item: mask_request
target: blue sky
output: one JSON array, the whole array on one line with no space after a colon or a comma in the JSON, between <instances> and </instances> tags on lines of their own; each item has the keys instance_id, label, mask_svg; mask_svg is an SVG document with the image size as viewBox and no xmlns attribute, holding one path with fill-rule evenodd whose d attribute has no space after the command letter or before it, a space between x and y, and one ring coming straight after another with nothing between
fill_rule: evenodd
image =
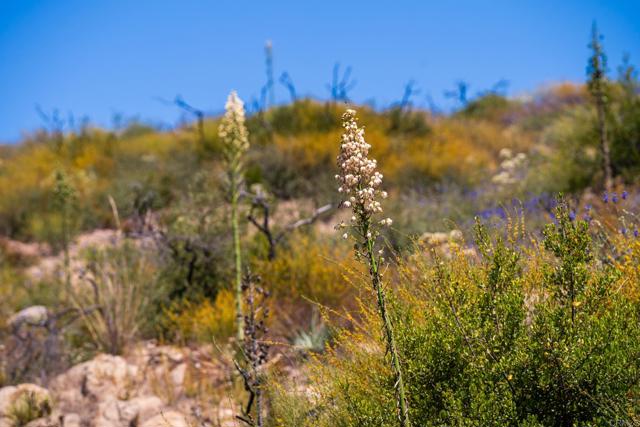
<instances>
[{"instance_id":1,"label":"blue sky","mask_svg":"<svg viewBox=\"0 0 640 427\"><path fill-rule=\"evenodd\" d=\"M250 1L42 0L0 0L0 141L16 141L22 133L43 125L35 105L50 113L56 107L62 115L87 116L95 123L108 126L115 113L171 125L180 118L180 110L159 100L181 95L189 102L212 113L219 111L229 90L235 89L247 100L257 96L265 81L264 41L273 40L276 78L285 70L289 72L299 93L325 98L334 63L352 66L357 85L351 93L353 100L362 102L373 99L379 107L400 99L405 82L414 79L421 90L415 101L425 105L427 93L438 105L447 106L443 93L461 79L470 83L470 93L488 88L501 79L508 79L511 96L526 92L548 83L562 80L583 81L588 52L587 45L592 21L597 18L613 72L626 51L631 54L632 63L640 64L640 1L403 1ZM286 90L278 84L275 95L280 103L288 99Z\"/></svg>"}]
</instances>

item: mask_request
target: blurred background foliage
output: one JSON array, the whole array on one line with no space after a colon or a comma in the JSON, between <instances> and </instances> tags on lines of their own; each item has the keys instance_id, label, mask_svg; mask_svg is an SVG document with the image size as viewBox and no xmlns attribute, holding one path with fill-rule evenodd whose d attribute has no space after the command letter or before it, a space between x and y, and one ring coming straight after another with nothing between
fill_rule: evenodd
<instances>
[{"instance_id":1,"label":"blurred background foliage","mask_svg":"<svg viewBox=\"0 0 640 427\"><path fill-rule=\"evenodd\" d=\"M487 188L500 166L499 152L505 148L528 156L527 174L520 179L519 193L577 192L598 183L600 155L597 143L595 112L581 86L564 83L541 90L528 98L506 98L494 93L475 98L454 114L444 115L397 107L377 112L366 107L360 109L360 118L391 193L417 194ZM220 180L220 145L217 135L217 118L205 118L201 136L189 125L172 130L158 130L135 122L118 131L107 131L87 125L76 131L65 133L39 131L26 137L22 143L4 147L0 152L0 232L9 238L58 244L54 224L58 221L51 198L54 170L61 168L67 171L80 196L74 219L77 232L114 225L106 197L113 196L124 218L147 210L160 211L173 205L195 183L201 171L210 174L208 187L215 188ZM339 116L343 108L334 103L305 99L254 113L248 121L252 142L247 175L248 184L259 183L280 199L312 198L320 203L333 200L335 149L340 133ZM614 171L626 184L633 184L637 176L640 133L638 82L632 71L610 85L608 117ZM463 196L456 204L470 203ZM496 203L503 202L495 190Z\"/></svg>"}]
</instances>

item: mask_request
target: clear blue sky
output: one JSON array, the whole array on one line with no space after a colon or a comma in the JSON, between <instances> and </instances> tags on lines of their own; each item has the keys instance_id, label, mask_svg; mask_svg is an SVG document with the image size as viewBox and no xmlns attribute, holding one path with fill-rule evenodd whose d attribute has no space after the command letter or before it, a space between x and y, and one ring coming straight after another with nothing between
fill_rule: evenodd
<instances>
[{"instance_id":1,"label":"clear blue sky","mask_svg":"<svg viewBox=\"0 0 640 427\"><path fill-rule=\"evenodd\" d=\"M327 97L325 85L330 79L334 62L352 66L357 85L351 96L358 102L374 99L379 107L400 98L404 83L413 78L423 92L415 99L422 104L428 92L438 104L447 105L442 93L460 79L470 82L470 93L487 88L502 78L509 80L509 94L518 94L557 80L584 81L590 25L596 18L603 34L612 72L627 51L633 63L640 64L640 1L550 1L546 0L528 1L296 1L152 0L0 0L0 141L16 141L23 131L33 130L42 124L34 106L39 105L47 112L57 107L63 115L89 116L93 122L108 125L115 112L159 123L174 124L181 113L174 107L159 102L157 98L173 99L177 95L210 112L219 111L229 90L235 88L245 100L258 95L265 80L263 47L266 40L273 40L276 78L285 69L292 77L299 93ZM277 86L277 101L286 101L288 95L282 86Z\"/></svg>"}]
</instances>

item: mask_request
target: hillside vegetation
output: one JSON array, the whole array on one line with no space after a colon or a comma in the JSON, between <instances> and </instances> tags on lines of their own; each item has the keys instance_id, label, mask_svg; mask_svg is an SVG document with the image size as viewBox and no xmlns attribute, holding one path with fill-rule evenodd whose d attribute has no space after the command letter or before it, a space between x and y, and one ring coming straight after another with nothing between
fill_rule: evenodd
<instances>
[{"instance_id":1,"label":"hillside vegetation","mask_svg":"<svg viewBox=\"0 0 640 427\"><path fill-rule=\"evenodd\" d=\"M230 96L226 114L165 131L136 122L114 131L85 124L75 129L37 131L0 152L0 386L30 382L55 390L77 362L132 364L157 343L186 352L184 379L167 397L146 378L113 399L121 404L152 395L196 425L315 426L582 426L640 424L640 221L640 85L630 65L605 85L606 113L600 117L593 86L561 83L516 99L489 92L473 99L451 114L436 114L406 105L382 109L305 99L245 115L240 100ZM605 123L613 181L606 182L600 131ZM51 414L51 401L37 411L23 410L15 426ZM94 410L92 405L79 409L61 393L53 411ZM229 424L211 414L230 405ZM125 356L127 362L105 358L100 353Z\"/></svg>"}]
</instances>

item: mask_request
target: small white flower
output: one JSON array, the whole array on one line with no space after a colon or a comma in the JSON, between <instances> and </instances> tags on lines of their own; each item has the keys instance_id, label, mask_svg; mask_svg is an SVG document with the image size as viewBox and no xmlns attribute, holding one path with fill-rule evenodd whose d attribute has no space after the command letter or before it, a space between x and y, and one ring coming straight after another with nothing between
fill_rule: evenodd
<instances>
[{"instance_id":1,"label":"small white flower","mask_svg":"<svg viewBox=\"0 0 640 427\"><path fill-rule=\"evenodd\" d=\"M342 116L344 132L341 137L340 150L337 160L339 172L336 178L339 185L338 191L344 195L342 206L353 209L352 223L357 226L358 221L370 221L373 215L383 212L380 200L387 198L388 194L380 188L383 182L383 176L377 169L377 160L369 158L369 150L372 146L364 140L364 129L358 126L355 111L349 108ZM391 225L392 221L388 218L378 222L382 225ZM371 239L376 230L373 227L372 232L367 232L366 238Z\"/></svg>"},{"instance_id":2,"label":"small white flower","mask_svg":"<svg viewBox=\"0 0 640 427\"><path fill-rule=\"evenodd\" d=\"M348 239L348 233L345 233L341 236L345 239Z\"/></svg>"},{"instance_id":3,"label":"small white flower","mask_svg":"<svg viewBox=\"0 0 640 427\"><path fill-rule=\"evenodd\" d=\"M229 95L225 107L226 111L220 123L218 131L223 144L225 159L228 163L235 163L239 161L241 155L248 150L249 146L248 137L248 132L245 125L245 119L244 104L235 91L232 91Z\"/></svg>"},{"instance_id":4,"label":"small white flower","mask_svg":"<svg viewBox=\"0 0 640 427\"><path fill-rule=\"evenodd\" d=\"M384 226L388 226L392 225L393 221L389 218L387 218L380 221L380 224Z\"/></svg>"}]
</instances>

